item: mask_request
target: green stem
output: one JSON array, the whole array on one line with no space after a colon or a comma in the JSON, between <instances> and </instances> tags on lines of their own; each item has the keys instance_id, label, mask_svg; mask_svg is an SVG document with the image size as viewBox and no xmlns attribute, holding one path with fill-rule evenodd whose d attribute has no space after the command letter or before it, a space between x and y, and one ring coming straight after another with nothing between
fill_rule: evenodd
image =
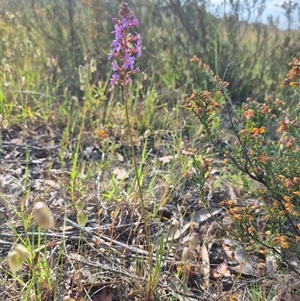
<instances>
[{"instance_id":1,"label":"green stem","mask_svg":"<svg viewBox=\"0 0 300 301\"><path fill-rule=\"evenodd\" d=\"M146 237L146 241L148 249L149 276L148 286L147 289L146 300L150 300L152 295L152 270L153 266L152 265L151 246L149 236L148 222L148 218L145 206L145 202L143 196L138 169L137 165L136 158L132 136L131 127L129 118L128 99L128 94L126 80L126 72L124 72L123 77L123 88L125 104L125 111L129 137L131 146L131 150L133 158L133 162L138 189L138 193L140 198L141 203L142 215L144 219L144 228Z\"/></svg>"}]
</instances>

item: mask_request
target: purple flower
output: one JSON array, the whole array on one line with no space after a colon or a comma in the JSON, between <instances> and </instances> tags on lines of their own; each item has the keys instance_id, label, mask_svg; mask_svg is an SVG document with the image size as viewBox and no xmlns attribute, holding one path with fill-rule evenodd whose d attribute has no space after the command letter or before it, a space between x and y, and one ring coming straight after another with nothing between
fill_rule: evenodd
<instances>
[{"instance_id":1,"label":"purple flower","mask_svg":"<svg viewBox=\"0 0 300 301\"><path fill-rule=\"evenodd\" d=\"M141 48L138 48L137 55L139 57L143 56L142 55L142 53Z\"/></svg>"},{"instance_id":2,"label":"purple flower","mask_svg":"<svg viewBox=\"0 0 300 301\"><path fill-rule=\"evenodd\" d=\"M114 55L114 52L112 49L108 56L108 59L106 60L110 60Z\"/></svg>"},{"instance_id":3,"label":"purple flower","mask_svg":"<svg viewBox=\"0 0 300 301\"><path fill-rule=\"evenodd\" d=\"M117 71L119 68L118 64L115 62L113 63L112 64L112 69L113 71Z\"/></svg>"},{"instance_id":4,"label":"purple flower","mask_svg":"<svg viewBox=\"0 0 300 301\"><path fill-rule=\"evenodd\" d=\"M142 44L142 40L140 34L138 34L135 30L136 44L136 45L140 46Z\"/></svg>"},{"instance_id":5,"label":"purple flower","mask_svg":"<svg viewBox=\"0 0 300 301\"><path fill-rule=\"evenodd\" d=\"M125 62L123 65L123 68L126 69L127 69L129 66L132 71L134 68L134 64L135 58L133 57L129 54L128 54L124 56Z\"/></svg>"},{"instance_id":6,"label":"purple flower","mask_svg":"<svg viewBox=\"0 0 300 301\"><path fill-rule=\"evenodd\" d=\"M128 29L129 29L130 25L130 23L128 19L126 18L122 18L122 26L120 26L120 27L122 31Z\"/></svg>"},{"instance_id":7,"label":"purple flower","mask_svg":"<svg viewBox=\"0 0 300 301\"><path fill-rule=\"evenodd\" d=\"M110 81L110 86L112 86L116 84L116 83L119 79L119 75L116 73L114 73L111 78Z\"/></svg>"},{"instance_id":8,"label":"purple flower","mask_svg":"<svg viewBox=\"0 0 300 301\"><path fill-rule=\"evenodd\" d=\"M118 19L116 18L112 18L112 22L115 24L118 24Z\"/></svg>"},{"instance_id":9,"label":"purple flower","mask_svg":"<svg viewBox=\"0 0 300 301\"><path fill-rule=\"evenodd\" d=\"M113 47L113 51L118 52L121 50L121 45L117 40L113 40L110 46Z\"/></svg>"},{"instance_id":10,"label":"purple flower","mask_svg":"<svg viewBox=\"0 0 300 301\"><path fill-rule=\"evenodd\" d=\"M136 51L137 55L137 57L141 57L142 55L141 47L135 44Z\"/></svg>"},{"instance_id":11,"label":"purple flower","mask_svg":"<svg viewBox=\"0 0 300 301\"><path fill-rule=\"evenodd\" d=\"M127 85L132 82L132 79L128 77L126 81L126 85Z\"/></svg>"},{"instance_id":12,"label":"purple flower","mask_svg":"<svg viewBox=\"0 0 300 301\"><path fill-rule=\"evenodd\" d=\"M139 20L138 19L134 19L132 23L132 26L137 27L140 25Z\"/></svg>"},{"instance_id":13,"label":"purple flower","mask_svg":"<svg viewBox=\"0 0 300 301\"><path fill-rule=\"evenodd\" d=\"M115 36L117 40L122 38L122 26L120 26L117 24L114 25L115 30L110 33L115 33Z\"/></svg>"},{"instance_id":14,"label":"purple flower","mask_svg":"<svg viewBox=\"0 0 300 301\"><path fill-rule=\"evenodd\" d=\"M138 34L135 30L135 34L134 38L135 42L134 44L135 48L135 53L137 53L137 57L141 57L142 55L141 47L142 41L140 34Z\"/></svg>"}]
</instances>

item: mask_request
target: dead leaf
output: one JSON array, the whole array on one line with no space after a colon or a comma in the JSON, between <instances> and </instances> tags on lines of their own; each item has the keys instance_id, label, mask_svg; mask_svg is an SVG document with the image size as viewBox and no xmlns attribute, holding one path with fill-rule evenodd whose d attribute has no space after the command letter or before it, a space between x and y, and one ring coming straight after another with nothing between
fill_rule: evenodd
<instances>
[{"instance_id":1,"label":"dead leaf","mask_svg":"<svg viewBox=\"0 0 300 301\"><path fill-rule=\"evenodd\" d=\"M125 169L115 168L112 172L116 177L119 181L120 180L124 179L128 177L128 174L126 170Z\"/></svg>"},{"instance_id":2,"label":"dead leaf","mask_svg":"<svg viewBox=\"0 0 300 301\"><path fill-rule=\"evenodd\" d=\"M266 271L268 276L274 276L275 272L276 272L277 266L275 258L272 256L266 256L265 264L266 266Z\"/></svg>"},{"instance_id":3,"label":"dead leaf","mask_svg":"<svg viewBox=\"0 0 300 301\"><path fill-rule=\"evenodd\" d=\"M23 145L23 139L17 138L12 139L10 142L10 143L17 145L21 145L19 146Z\"/></svg>"},{"instance_id":4,"label":"dead leaf","mask_svg":"<svg viewBox=\"0 0 300 301\"><path fill-rule=\"evenodd\" d=\"M229 270L228 271L228 266L227 262L224 262L220 264L214 269L212 274L214 278L218 278L223 276L227 277L232 275L231 274Z\"/></svg>"},{"instance_id":5,"label":"dead leaf","mask_svg":"<svg viewBox=\"0 0 300 301\"><path fill-rule=\"evenodd\" d=\"M245 250L242 246L234 247L238 244L236 242L227 238L223 238L224 243L223 246L227 259L236 263L237 265L231 267L231 269L235 270L237 273L241 273L245 275L250 275L255 276L255 271L253 267L252 262L250 258Z\"/></svg>"},{"instance_id":6,"label":"dead leaf","mask_svg":"<svg viewBox=\"0 0 300 301\"><path fill-rule=\"evenodd\" d=\"M47 186L48 186L57 190L60 190L61 188L60 184L56 181L54 181L50 179L46 179L44 182L44 185Z\"/></svg>"},{"instance_id":7,"label":"dead leaf","mask_svg":"<svg viewBox=\"0 0 300 301\"><path fill-rule=\"evenodd\" d=\"M107 287L105 287L101 292L99 296L98 297L98 301L111 301L112 299L113 294L112 291L109 292Z\"/></svg>"},{"instance_id":8,"label":"dead leaf","mask_svg":"<svg viewBox=\"0 0 300 301\"><path fill-rule=\"evenodd\" d=\"M118 153L117 156L118 161L120 162L124 162L124 156L122 156L122 155Z\"/></svg>"},{"instance_id":9,"label":"dead leaf","mask_svg":"<svg viewBox=\"0 0 300 301\"><path fill-rule=\"evenodd\" d=\"M280 301L281 299L281 294L277 294L279 295L274 296L271 301Z\"/></svg>"},{"instance_id":10,"label":"dead leaf","mask_svg":"<svg viewBox=\"0 0 300 301\"><path fill-rule=\"evenodd\" d=\"M178 156L179 155L172 156L174 155L168 155L166 156L165 156L158 158L158 162L159 161L164 165L171 162L172 160L176 160Z\"/></svg>"},{"instance_id":11,"label":"dead leaf","mask_svg":"<svg viewBox=\"0 0 300 301\"><path fill-rule=\"evenodd\" d=\"M210 289L209 288L210 282L209 284L210 267L210 263L208 251L206 245L203 244L201 248L202 262L202 269L204 281L204 285L206 290Z\"/></svg>"},{"instance_id":12,"label":"dead leaf","mask_svg":"<svg viewBox=\"0 0 300 301\"><path fill-rule=\"evenodd\" d=\"M189 229L191 227L191 223L190 222L184 225L185 226L178 228L180 229L176 229L176 231L173 236L170 236L169 241L177 240L181 238L181 237L185 235L185 234ZM189 238L189 236L185 238L184 238L182 242L182 244L184 244L188 242Z\"/></svg>"},{"instance_id":13,"label":"dead leaf","mask_svg":"<svg viewBox=\"0 0 300 301\"><path fill-rule=\"evenodd\" d=\"M213 217L214 217L217 215L222 213L223 209L224 208L211 208L210 211L206 210L207 209L202 209L196 212L195 212L194 216L194 220L200 224L200 225L204 223Z\"/></svg>"}]
</instances>

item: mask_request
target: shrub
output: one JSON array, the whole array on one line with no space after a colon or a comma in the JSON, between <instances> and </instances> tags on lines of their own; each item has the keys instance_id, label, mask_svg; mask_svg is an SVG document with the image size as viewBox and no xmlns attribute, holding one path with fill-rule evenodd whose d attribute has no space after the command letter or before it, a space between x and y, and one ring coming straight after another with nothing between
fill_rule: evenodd
<instances>
[{"instance_id":1,"label":"shrub","mask_svg":"<svg viewBox=\"0 0 300 301\"><path fill-rule=\"evenodd\" d=\"M202 135L210 141L223 156L223 163L233 173L243 175L259 183L261 188L254 192L256 197L263 201L259 204L254 202L244 207L239 206L232 200L224 200L221 204L226 206L234 224L234 228L230 230L247 250L259 250L260 254L274 254L278 261L293 269L290 259L294 256L299 256L300 228L299 214L300 206L300 151L299 123L297 118L291 119L287 112L285 102L278 99L273 100L267 96L263 102L259 102L250 98L243 105L241 110L237 110L232 106L230 96L227 89L229 84L215 75L208 65L204 64L199 58L193 57L192 61L196 62L201 70L207 75L214 85L215 92L194 90L192 94L186 101L186 107L192 111L200 121ZM209 176L208 172L214 160L201 157L193 152L192 157L192 164L196 171L192 177L198 181L203 196L205 197L204 186L205 182ZM235 137L232 145L222 146L220 137L225 133L213 124L214 115L224 113L229 117L231 134ZM299 94L300 65L299 60L295 59L289 64L291 68L282 85L290 85ZM216 98L221 96L226 104L221 106ZM258 215L262 216L264 222L260 223L257 221ZM294 110L300 110L300 103ZM205 205L209 206L207 200Z\"/></svg>"}]
</instances>

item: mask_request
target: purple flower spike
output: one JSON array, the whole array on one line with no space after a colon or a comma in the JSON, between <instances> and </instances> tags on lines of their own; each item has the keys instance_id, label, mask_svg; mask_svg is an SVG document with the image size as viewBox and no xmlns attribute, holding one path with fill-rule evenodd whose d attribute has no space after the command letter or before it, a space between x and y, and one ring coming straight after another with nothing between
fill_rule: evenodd
<instances>
[{"instance_id":1,"label":"purple flower spike","mask_svg":"<svg viewBox=\"0 0 300 301\"><path fill-rule=\"evenodd\" d=\"M130 10L127 3L123 2L120 6L119 11L119 15L121 16L121 20L116 18L112 18L112 22L114 25L114 30L111 32L115 35L115 39L111 42L111 51L108 56L108 61L114 57L123 62L119 66L117 62L112 63L112 69L114 72L110 80L110 85L120 84L124 85L128 85L131 80L130 76L135 73L140 71L139 67L135 68L134 64L135 64L136 57L141 57L142 53L141 47L142 43L142 39L139 33L138 34L135 30L133 34L131 31L132 28L139 26L139 22L134 15L130 15Z\"/></svg>"}]
</instances>

